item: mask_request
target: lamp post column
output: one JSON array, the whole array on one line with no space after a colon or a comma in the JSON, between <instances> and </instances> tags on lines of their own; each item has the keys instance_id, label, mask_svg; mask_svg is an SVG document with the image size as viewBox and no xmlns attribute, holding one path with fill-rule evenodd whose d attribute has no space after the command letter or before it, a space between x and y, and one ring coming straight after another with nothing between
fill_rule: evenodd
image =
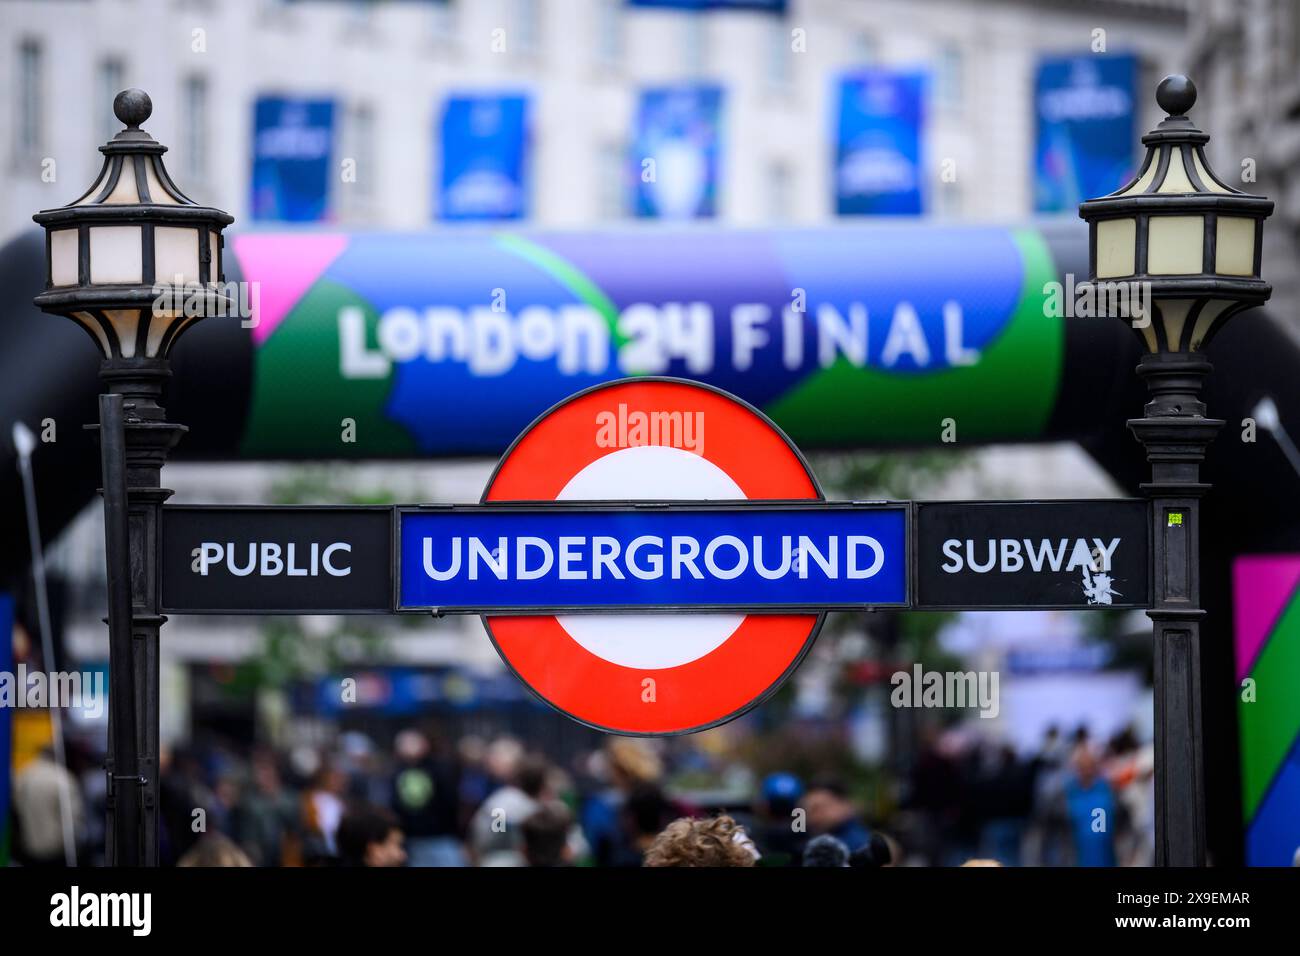
<instances>
[{"instance_id":1,"label":"lamp post column","mask_svg":"<svg viewBox=\"0 0 1300 956\"><path fill-rule=\"evenodd\" d=\"M1146 449L1152 480L1142 486L1152 502L1153 584L1152 607L1148 614L1153 623L1155 753L1155 861L1157 866L1205 866L1206 854L1200 656L1200 623L1204 615L1199 598L1199 500L1211 487L1198 479L1206 449L1224 423L1204 416L1205 406L1199 400L1201 384L1212 366L1196 356L1147 354L1137 368L1152 394L1143 418L1129 421L1129 427Z\"/></svg>"},{"instance_id":2,"label":"lamp post column","mask_svg":"<svg viewBox=\"0 0 1300 956\"><path fill-rule=\"evenodd\" d=\"M113 362L106 362L100 372L108 391L122 394L123 399L132 617L128 689L136 703L134 752L124 761L110 751L110 780L129 773L138 781L136 789L140 798L140 862L147 867L159 865L160 630L167 618L160 613L161 604L158 543L161 506L173 492L161 486L161 470L169 452L188 429L184 425L165 422L165 411L158 403L164 382L170 375L164 360L153 369L115 367ZM108 854L110 865L125 859L110 843ZM115 785L110 791L110 801L117 797Z\"/></svg>"}]
</instances>

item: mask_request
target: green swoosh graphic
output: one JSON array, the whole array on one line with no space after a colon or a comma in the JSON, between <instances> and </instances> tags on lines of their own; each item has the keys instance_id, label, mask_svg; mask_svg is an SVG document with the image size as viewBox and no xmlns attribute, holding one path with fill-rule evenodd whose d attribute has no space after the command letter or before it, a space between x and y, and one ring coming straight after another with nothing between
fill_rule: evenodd
<instances>
[{"instance_id":1,"label":"green swoosh graphic","mask_svg":"<svg viewBox=\"0 0 1300 956\"><path fill-rule=\"evenodd\" d=\"M617 327L619 312L612 302L591 279L567 260L546 248L515 234L508 233L497 236L495 244L532 264L553 278L585 304L597 311L606 320L615 343L620 346L625 343L626 337L621 335Z\"/></svg>"}]
</instances>

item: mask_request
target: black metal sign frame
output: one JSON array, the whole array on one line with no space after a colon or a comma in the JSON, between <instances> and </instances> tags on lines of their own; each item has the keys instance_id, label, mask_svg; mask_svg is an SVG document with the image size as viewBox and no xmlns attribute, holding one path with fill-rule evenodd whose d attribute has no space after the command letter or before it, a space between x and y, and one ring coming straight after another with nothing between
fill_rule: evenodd
<instances>
[{"instance_id":1,"label":"black metal sign frame","mask_svg":"<svg viewBox=\"0 0 1300 956\"><path fill-rule=\"evenodd\" d=\"M994 610L1145 610L1152 606L1153 582L1153 560L1151 506L1149 499L1129 498L1099 498L1093 499L971 500L913 502L913 516L909 546L909 591L913 609L947 611ZM985 602L929 600L921 580L923 512L928 508L950 507L975 510L998 508L1037 508L1042 506L1061 507L1079 506L1086 507L1129 509L1141 515L1140 527L1141 543L1144 550L1142 589L1139 599L1106 604L1087 604L1080 602L1049 602L1021 603L993 601Z\"/></svg>"},{"instance_id":2,"label":"black metal sign frame","mask_svg":"<svg viewBox=\"0 0 1300 956\"><path fill-rule=\"evenodd\" d=\"M703 613L723 611L757 614L821 613L826 611L907 610L1050 610L1144 609L1151 607L1152 559L1150 504L1144 499L1040 499L1021 501L828 501L815 499L626 501L520 501L463 504L373 505L164 505L157 532L160 561L160 586L164 613L206 615L308 615L319 614L380 615L384 614L529 615L592 613L637 613L648 614ZM903 512L905 524L905 602L853 603L814 606L799 604L758 607L734 605L697 605L504 608L484 606L425 607L401 606L401 522L403 514L437 512L514 512L725 511L754 509L777 510L890 510ZM1032 507L1046 506L1115 506L1143 510L1146 581L1142 597L1113 605L1070 603L958 603L928 600L921 585L921 515L929 506L970 506ZM275 606L214 606L223 602L208 602L208 606L192 606L172 599L175 595L176 555L165 550L170 514L188 513L319 514L382 514L386 516L388 565L384 607L376 601L363 605L286 603Z\"/></svg>"},{"instance_id":3,"label":"black metal sign frame","mask_svg":"<svg viewBox=\"0 0 1300 956\"><path fill-rule=\"evenodd\" d=\"M386 550L389 576L396 546L396 508L391 505L250 505L164 504L157 532L160 575L159 584L163 613L173 614L220 615L240 616L245 615L388 615L394 613L391 597L391 588L385 583L382 592L386 603L371 602L369 606L317 604L310 606L288 602L275 607L225 606L210 605L197 607L176 605L167 599L175 593L176 560L169 560L167 536L170 514L195 513L276 514L316 514L339 516L345 514L383 515L386 519Z\"/></svg>"}]
</instances>

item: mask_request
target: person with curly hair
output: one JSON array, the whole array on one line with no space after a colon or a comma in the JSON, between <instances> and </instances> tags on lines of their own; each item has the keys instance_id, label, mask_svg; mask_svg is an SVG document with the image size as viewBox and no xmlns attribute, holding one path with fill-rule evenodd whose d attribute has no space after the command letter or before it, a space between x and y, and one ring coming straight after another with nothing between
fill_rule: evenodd
<instances>
[{"instance_id":1,"label":"person with curly hair","mask_svg":"<svg viewBox=\"0 0 1300 956\"><path fill-rule=\"evenodd\" d=\"M674 821L657 836L645 854L644 866L649 867L753 867L757 858L757 851L744 829L729 816L721 815L710 819L681 818Z\"/></svg>"}]
</instances>

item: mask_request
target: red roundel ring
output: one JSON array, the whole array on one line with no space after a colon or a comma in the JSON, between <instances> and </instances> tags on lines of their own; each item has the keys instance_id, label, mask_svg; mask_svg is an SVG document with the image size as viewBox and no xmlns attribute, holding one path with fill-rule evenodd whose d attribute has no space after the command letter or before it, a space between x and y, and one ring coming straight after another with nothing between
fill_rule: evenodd
<instances>
[{"instance_id":1,"label":"red roundel ring","mask_svg":"<svg viewBox=\"0 0 1300 956\"><path fill-rule=\"evenodd\" d=\"M571 718L599 730L626 735L662 736L703 730L739 716L775 691L811 647L825 615L663 612L640 614L591 614L552 616L484 616L484 626L505 663L534 693ZM534 421L503 455L483 494L482 502L578 500L824 499L818 484L799 452L779 428L757 409L720 390L681 379L646 377L601 384L564 400ZM653 412L662 413L658 430L641 428Z\"/></svg>"}]
</instances>

